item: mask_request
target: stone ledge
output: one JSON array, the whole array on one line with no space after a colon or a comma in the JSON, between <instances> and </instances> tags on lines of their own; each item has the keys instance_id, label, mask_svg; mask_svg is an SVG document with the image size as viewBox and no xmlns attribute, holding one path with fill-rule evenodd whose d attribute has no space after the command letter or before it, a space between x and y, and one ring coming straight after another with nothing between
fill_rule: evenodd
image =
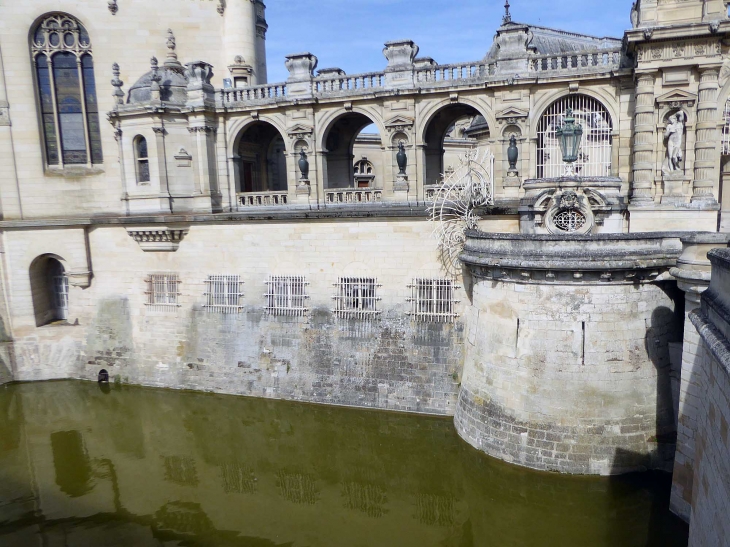
<instances>
[{"instance_id":1,"label":"stone ledge","mask_svg":"<svg viewBox=\"0 0 730 547\"><path fill-rule=\"evenodd\" d=\"M723 368L726 374L730 375L730 342L710 321L704 311L700 310L695 310L688 315L690 319L700 335L708 350L714 358Z\"/></svg>"}]
</instances>

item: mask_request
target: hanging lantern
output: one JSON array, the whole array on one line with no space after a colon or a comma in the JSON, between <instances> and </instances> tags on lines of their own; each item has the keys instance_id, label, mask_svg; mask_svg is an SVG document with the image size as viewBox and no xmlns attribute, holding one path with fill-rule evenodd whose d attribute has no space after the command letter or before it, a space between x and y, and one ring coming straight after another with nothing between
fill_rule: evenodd
<instances>
[{"instance_id":1,"label":"hanging lantern","mask_svg":"<svg viewBox=\"0 0 730 547\"><path fill-rule=\"evenodd\" d=\"M564 119L564 125L556 129L556 135L559 140L564 162L570 164L577 161L582 139L583 129L580 124L575 124L575 119L573 116L573 109L568 107Z\"/></svg>"}]
</instances>

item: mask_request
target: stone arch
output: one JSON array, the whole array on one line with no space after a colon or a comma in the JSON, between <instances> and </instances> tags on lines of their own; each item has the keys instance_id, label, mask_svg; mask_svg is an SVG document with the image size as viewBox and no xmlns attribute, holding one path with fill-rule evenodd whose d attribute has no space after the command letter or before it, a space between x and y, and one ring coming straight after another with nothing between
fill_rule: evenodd
<instances>
[{"instance_id":1,"label":"stone arch","mask_svg":"<svg viewBox=\"0 0 730 547\"><path fill-rule=\"evenodd\" d=\"M68 319L68 290L69 284L68 280L66 262L62 257L52 254L43 254L35 258L31 263L29 269L29 274L35 321L38 327L57 321Z\"/></svg>"},{"instance_id":2,"label":"stone arch","mask_svg":"<svg viewBox=\"0 0 730 547\"><path fill-rule=\"evenodd\" d=\"M571 108L577 121L583 128L583 135L578 159L575 163L576 174L591 176L610 176L613 170L614 156L613 138L615 134L614 129L614 117L603 101L592 94L582 93L564 93L548 103L540 100L541 110L534 109L540 114L531 121L531 130L536 139L536 177L540 178L561 176L565 171L558 137L556 131L564 122L565 114Z\"/></svg>"},{"instance_id":3,"label":"stone arch","mask_svg":"<svg viewBox=\"0 0 730 547\"><path fill-rule=\"evenodd\" d=\"M467 126L480 119L490 127L486 117L481 114L480 110L470 104L462 102L449 102L432 112L427 121L423 126L420 133L423 142L425 174L424 184L437 184L445 170L446 156L454 156L452 162L462 153L462 149L470 148L477 144L477 139L471 139L467 133L468 126L464 129L463 134L450 134L458 130L459 121L465 121ZM489 139L489 132L485 134Z\"/></svg>"},{"instance_id":4,"label":"stone arch","mask_svg":"<svg viewBox=\"0 0 730 547\"><path fill-rule=\"evenodd\" d=\"M233 156L236 166L236 174L235 181L237 192L247 193L256 192L286 192L288 188L287 165L286 161L287 147L284 135L276 126L266 119L259 119L247 124L238 131Z\"/></svg>"},{"instance_id":5,"label":"stone arch","mask_svg":"<svg viewBox=\"0 0 730 547\"><path fill-rule=\"evenodd\" d=\"M241 137L250 126L260 122L264 122L274 126L279 133L283 137L287 135L286 127L277 116L261 116L256 118L237 118L231 121L228 127L228 135L233 136L228 141L228 149L227 151L229 158L236 156ZM287 153L289 151L287 146Z\"/></svg>"},{"instance_id":6,"label":"stone arch","mask_svg":"<svg viewBox=\"0 0 730 547\"><path fill-rule=\"evenodd\" d=\"M361 109L354 109L349 112L341 113L329 122L321 138L321 144L324 155L324 187L328 189L335 188L352 188L365 186L364 179L355 177L355 147L357 139L361 151L362 159L367 159L376 165L375 171L379 174L368 181L367 187L382 187L382 170L376 166L382 167L382 140L385 133L377 119L368 112ZM360 134L364 129L373 124L379 131L379 139L373 138L363 139ZM377 154L374 149L372 153L363 155L363 151L369 148L377 148Z\"/></svg>"},{"instance_id":7,"label":"stone arch","mask_svg":"<svg viewBox=\"0 0 730 547\"><path fill-rule=\"evenodd\" d=\"M577 93L571 92L567 89L557 90L546 94L536 101L531 111L539 115L530 117L530 124L529 129L530 135L536 136L539 120L548 108L554 103L561 99L570 95L583 95L591 97L601 103L603 107L607 110L611 118L612 127L616 130L616 120L619 120L619 108L617 102L617 98L612 96L600 89L581 88Z\"/></svg>"}]
</instances>

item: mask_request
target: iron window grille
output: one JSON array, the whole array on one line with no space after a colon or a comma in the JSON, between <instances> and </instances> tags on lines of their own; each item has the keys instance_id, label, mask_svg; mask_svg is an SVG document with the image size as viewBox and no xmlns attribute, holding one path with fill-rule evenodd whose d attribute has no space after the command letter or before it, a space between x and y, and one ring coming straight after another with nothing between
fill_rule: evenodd
<instances>
[{"instance_id":1,"label":"iron window grille","mask_svg":"<svg viewBox=\"0 0 730 547\"><path fill-rule=\"evenodd\" d=\"M165 311L180 307L179 298L181 294L179 291L180 280L178 274L150 274L146 280L147 286L147 291L145 292L147 299L145 304L151 309L157 311Z\"/></svg>"},{"instance_id":2,"label":"iron window grille","mask_svg":"<svg viewBox=\"0 0 730 547\"><path fill-rule=\"evenodd\" d=\"M612 165L612 135L613 131L611 117L607 109L597 100L586 95L576 94L560 99L549 106L539 119L537 131L537 178L563 176L565 169L558 137L555 131L564 124L564 117L568 108L572 108L576 123L582 126L583 134L575 168L577 174L583 176L610 176Z\"/></svg>"},{"instance_id":3,"label":"iron window grille","mask_svg":"<svg viewBox=\"0 0 730 547\"><path fill-rule=\"evenodd\" d=\"M343 318L366 319L377 317L381 312L378 308L378 302L382 299L377 296L377 289L382 286L378 284L376 278L356 277L341 277L334 285L336 288L336 294L333 298L335 302L333 313L338 316Z\"/></svg>"},{"instance_id":4,"label":"iron window grille","mask_svg":"<svg viewBox=\"0 0 730 547\"><path fill-rule=\"evenodd\" d=\"M241 304L241 299L244 295L242 291L243 285L239 275L210 275L205 282L206 284L206 303L204 307L208 312L217 313L238 313L244 308Z\"/></svg>"},{"instance_id":5,"label":"iron window grille","mask_svg":"<svg viewBox=\"0 0 730 547\"><path fill-rule=\"evenodd\" d=\"M57 275L52 277L54 302L56 311L59 316L58 319L64 320L68 319L69 297L69 286L68 277L65 275Z\"/></svg>"},{"instance_id":6,"label":"iron window grille","mask_svg":"<svg viewBox=\"0 0 730 547\"><path fill-rule=\"evenodd\" d=\"M303 316L309 311L305 304L308 297L306 287L309 284L304 276L269 276L266 282L267 287L267 291L265 295L267 312L272 315L285 316Z\"/></svg>"},{"instance_id":7,"label":"iron window grille","mask_svg":"<svg viewBox=\"0 0 730 547\"><path fill-rule=\"evenodd\" d=\"M455 311L455 304L459 301L454 298L456 287L452 280L444 279L415 278L409 286L411 290L411 297L407 299L411 304L411 310L409 314L416 320L422 322L437 322L441 323L452 322L458 315Z\"/></svg>"}]
</instances>

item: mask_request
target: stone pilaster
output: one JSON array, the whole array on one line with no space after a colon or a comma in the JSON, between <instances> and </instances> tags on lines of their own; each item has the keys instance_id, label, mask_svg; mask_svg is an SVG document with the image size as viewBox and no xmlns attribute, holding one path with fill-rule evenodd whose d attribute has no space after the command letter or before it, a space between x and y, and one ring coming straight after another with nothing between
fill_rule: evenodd
<instances>
[{"instance_id":1,"label":"stone pilaster","mask_svg":"<svg viewBox=\"0 0 730 547\"><path fill-rule=\"evenodd\" d=\"M705 202L709 204L717 204L714 194L715 155L718 144L717 135L717 102L719 69L715 67L700 69L699 97L698 101L695 152L694 177L692 202Z\"/></svg>"},{"instance_id":2,"label":"stone pilaster","mask_svg":"<svg viewBox=\"0 0 730 547\"><path fill-rule=\"evenodd\" d=\"M652 189L654 181L655 155L655 126L654 89L655 75L651 73L642 73L637 76L634 137L633 182L631 205L649 205L653 203Z\"/></svg>"}]
</instances>

